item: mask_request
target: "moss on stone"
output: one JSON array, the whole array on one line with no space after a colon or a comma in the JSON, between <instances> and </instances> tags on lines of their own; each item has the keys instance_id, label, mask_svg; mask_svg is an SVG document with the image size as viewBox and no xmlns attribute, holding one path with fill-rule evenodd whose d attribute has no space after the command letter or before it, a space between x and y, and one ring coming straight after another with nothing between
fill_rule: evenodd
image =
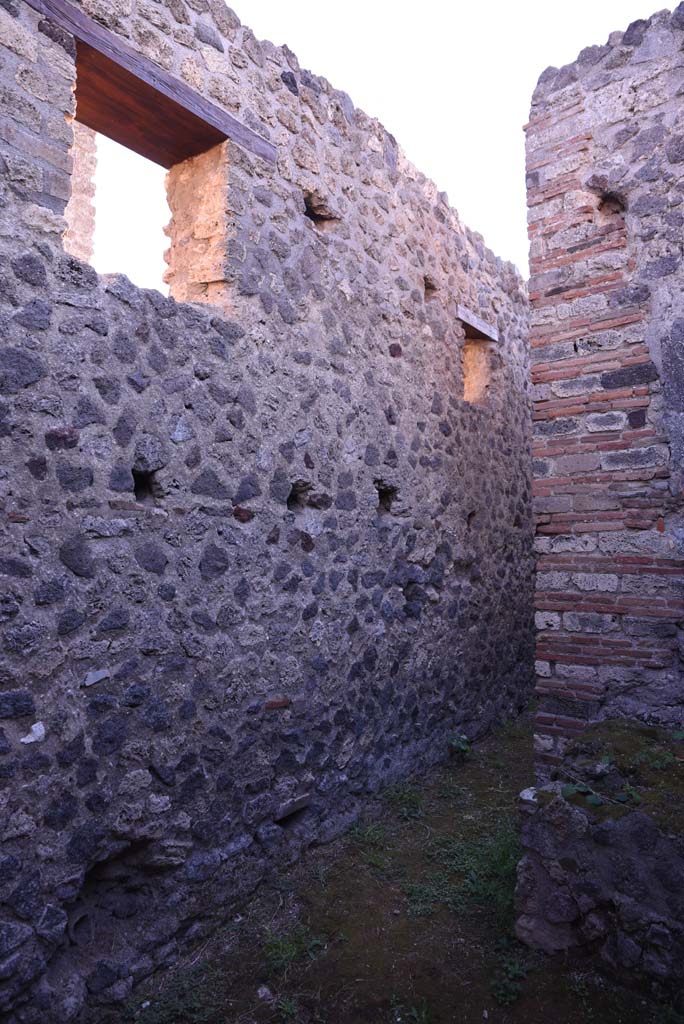
<instances>
[{"instance_id":1,"label":"moss on stone","mask_svg":"<svg viewBox=\"0 0 684 1024\"><path fill-rule=\"evenodd\" d=\"M567 783L562 794L568 801L583 808L598 820L617 819L637 809L651 816L658 825L669 833L684 834L684 732L672 732L637 721L623 719L600 722L588 728L568 750L559 775Z\"/></svg>"}]
</instances>

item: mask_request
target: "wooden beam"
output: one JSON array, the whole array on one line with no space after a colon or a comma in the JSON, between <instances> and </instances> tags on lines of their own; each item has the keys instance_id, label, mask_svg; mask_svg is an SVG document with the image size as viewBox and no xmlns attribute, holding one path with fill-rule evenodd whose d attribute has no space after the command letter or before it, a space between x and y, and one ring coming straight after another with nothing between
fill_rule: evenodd
<instances>
[{"instance_id":1,"label":"wooden beam","mask_svg":"<svg viewBox=\"0 0 684 1024\"><path fill-rule=\"evenodd\" d=\"M470 338L478 340L487 340L495 342L499 342L499 335L497 327L488 323L467 307L459 304L457 307L457 317L461 320L464 325L466 338Z\"/></svg>"},{"instance_id":2,"label":"wooden beam","mask_svg":"<svg viewBox=\"0 0 684 1024\"><path fill-rule=\"evenodd\" d=\"M77 39L77 120L167 167L228 139L267 161L275 163L278 152L273 144L124 43L118 36L99 25L65 0L27 0L28 5Z\"/></svg>"},{"instance_id":3,"label":"wooden beam","mask_svg":"<svg viewBox=\"0 0 684 1024\"><path fill-rule=\"evenodd\" d=\"M77 48L76 119L88 127L167 169L175 164L204 152L226 140L224 134L136 77L79 39Z\"/></svg>"}]
</instances>

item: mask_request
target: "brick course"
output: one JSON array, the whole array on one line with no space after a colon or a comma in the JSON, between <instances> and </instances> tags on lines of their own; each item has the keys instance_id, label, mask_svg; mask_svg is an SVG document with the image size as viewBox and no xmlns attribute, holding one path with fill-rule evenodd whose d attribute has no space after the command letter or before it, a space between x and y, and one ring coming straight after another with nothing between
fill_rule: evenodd
<instances>
[{"instance_id":1,"label":"brick course","mask_svg":"<svg viewBox=\"0 0 684 1024\"><path fill-rule=\"evenodd\" d=\"M673 55L682 45L681 17L663 12L650 19L644 33L615 33L605 48L586 51L573 66L545 71L535 93L530 121L526 127L531 268L534 494L538 560L536 601L539 711L536 740L541 771L560 760L567 740L589 720L623 712L666 723L680 723L684 712L682 692L684 596L683 590L681 397L684 379L671 329L682 306L682 257L679 230L684 187L678 143L683 127L676 97L684 75Z\"/></svg>"}]
</instances>

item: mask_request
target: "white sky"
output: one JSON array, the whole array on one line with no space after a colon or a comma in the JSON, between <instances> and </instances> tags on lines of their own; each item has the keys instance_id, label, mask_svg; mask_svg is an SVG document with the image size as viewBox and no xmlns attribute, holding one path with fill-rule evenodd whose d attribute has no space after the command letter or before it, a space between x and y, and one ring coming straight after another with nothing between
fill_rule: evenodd
<instances>
[{"instance_id":1,"label":"white sky","mask_svg":"<svg viewBox=\"0 0 684 1024\"><path fill-rule=\"evenodd\" d=\"M398 0L347 0L336 3L302 0L235 0L236 13L260 38L288 44L304 66L349 94L356 105L380 120L397 139L409 159L447 194L467 225L482 233L488 245L501 257L512 260L527 275L527 253L523 132L536 79L547 66L569 64L585 46L604 43L610 32L653 13L657 0L573 0L572 5L554 0L455 0L424 0L419 4ZM166 288L160 283L164 265L161 255L167 242L160 229L168 219L163 186L164 171L102 138L99 153L95 266L101 272L122 271L140 286Z\"/></svg>"}]
</instances>

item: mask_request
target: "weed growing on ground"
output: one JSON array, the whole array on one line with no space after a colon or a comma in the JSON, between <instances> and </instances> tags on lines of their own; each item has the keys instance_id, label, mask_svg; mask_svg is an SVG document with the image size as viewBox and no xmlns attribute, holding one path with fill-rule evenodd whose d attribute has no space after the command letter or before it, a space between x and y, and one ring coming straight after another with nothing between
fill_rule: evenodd
<instances>
[{"instance_id":1,"label":"weed growing on ground","mask_svg":"<svg viewBox=\"0 0 684 1024\"><path fill-rule=\"evenodd\" d=\"M328 869L324 863L317 863L313 865L311 870L312 876L319 885L323 885L326 883L328 876Z\"/></svg>"},{"instance_id":2,"label":"weed growing on ground","mask_svg":"<svg viewBox=\"0 0 684 1024\"><path fill-rule=\"evenodd\" d=\"M290 1024L290 1022L296 1021L299 1014L299 1005L296 997L282 997L277 1004L277 1008L282 1024Z\"/></svg>"},{"instance_id":3,"label":"weed growing on ground","mask_svg":"<svg viewBox=\"0 0 684 1024\"><path fill-rule=\"evenodd\" d=\"M503 976L499 976L491 982L490 987L493 997L497 1003L501 1006L507 1007L512 1005L519 999L522 994L522 985L518 982L514 981Z\"/></svg>"},{"instance_id":4,"label":"weed growing on ground","mask_svg":"<svg viewBox=\"0 0 684 1024\"><path fill-rule=\"evenodd\" d=\"M416 891L408 896L414 900L414 914L416 898L422 903L444 903L452 909L460 909L469 899L482 905L493 915L500 926L508 928L513 921L513 900L517 864L521 854L519 842L513 823L505 819L492 833L467 841L451 836L439 837L430 844L428 855L431 860L445 869L446 874L433 875L424 885L411 887ZM458 881L450 881L448 875L458 875Z\"/></svg>"},{"instance_id":5,"label":"weed growing on ground","mask_svg":"<svg viewBox=\"0 0 684 1024\"><path fill-rule=\"evenodd\" d=\"M490 984L490 989L495 1000L500 1006L511 1006L523 993L523 983L526 979L530 969L529 965L519 956L508 954L500 959L494 976Z\"/></svg>"},{"instance_id":6,"label":"weed growing on ground","mask_svg":"<svg viewBox=\"0 0 684 1024\"><path fill-rule=\"evenodd\" d=\"M464 735L458 734L449 740L449 750L453 758L458 761L464 761L471 754L471 745L470 740Z\"/></svg>"},{"instance_id":7,"label":"weed growing on ground","mask_svg":"<svg viewBox=\"0 0 684 1024\"><path fill-rule=\"evenodd\" d=\"M179 1020L186 1024L212 1024L225 1000L221 984L222 979L219 970L207 964L200 964L190 968L178 971L170 975L158 995L144 1006L137 1000L129 1005L125 1019L136 1024L178 1024Z\"/></svg>"},{"instance_id":8,"label":"weed growing on ground","mask_svg":"<svg viewBox=\"0 0 684 1024\"><path fill-rule=\"evenodd\" d=\"M671 1006L663 1006L658 1008L651 1020L651 1024L684 1024L684 1015Z\"/></svg>"},{"instance_id":9,"label":"weed growing on ground","mask_svg":"<svg viewBox=\"0 0 684 1024\"><path fill-rule=\"evenodd\" d=\"M350 838L362 853L367 864L384 875L390 874L392 866L388 854L388 836L383 826L377 823L366 823L362 822L356 824L350 831Z\"/></svg>"},{"instance_id":10,"label":"weed growing on ground","mask_svg":"<svg viewBox=\"0 0 684 1024\"><path fill-rule=\"evenodd\" d=\"M421 1000L420 1005L409 1007L407 1019L411 1024L432 1024L433 1016L431 1011L425 1000Z\"/></svg>"},{"instance_id":11,"label":"weed growing on ground","mask_svg":"<svg viewBox=\"0 0 684 1024\"><path fill-rule=\"evenodd\" d=\"M639 767L643 766L655 770L667 770L675 764L676 758L672 752L656 745L650 744L645 744L634 758L632 763L634 767Z\"/></svg>"},{"instance_id":12,"label":"weed growing on ground","mask_svg":"<svg viewBox=\"0 0 684 1024\"><path fill-rule=\"evenodd\" d=\"M461 885L450 882L447 876L435 873L430 875L423 882L410 884L406 889L406 894L408 898L408 911L411 916L428 916L434 914L439 904L446 906L454 912L460 912L464 907L464 896Z\"/></svg>"},{"instance_id":13,"label":"weed growing on ground","mask_svg":"<svg viewBox=\"0 0 684 1024\"><path fill-rule=\"evenodd\" d=\"M386 794L387 799L390 805L396 812L400 820L407 822L419 819L423 816L422 797L418 790L406 784L397 784L389 789Z\"/></svg>"},{"instance_id":14,"label":"weed growing on ground","mask_svg":"<svg viewBox=\"0 0 684 1024\"><path fill-rule=\"evenodd\" d=\"M438 792L439 799L451 801L461 804L467 799L470 794L467 789L452 782L451 780L446 780L441 786Z\"/></svg>"},{"instance_id":15,"label":"weed growing on ground","mask_svg":"<svg viewBox=\"0 0 684 1024\"><path fill-rule=\"evenodd\" d=\"M401 1004L396 996L392 998L391 1005L390 1024L433 1024L434 1018L433 1014L425 999L421 999L418 1004L407 1007Z\"/></svg>"},{"instance_id":16,"label":"weed growing on ground","mask_svg":"<svg viewBox=\"0 0 684 1024\"><path fill-rule=\"evenodd\" d=\"M592 986L590 985L588 975L574 972L567 977L566 981L567 989L578 999L587 1021L593 1021L593 1011L591 1004Z\"/></svg>"},{"instance_id":17,"label":"weed growing on ground","mask_svg":"<svg viewBox=\"0 0 684 1024\"><path fill-rule=\"evenodd\" d=\"M387 842L387 835L383 826L376 822L358 822L351 829L349 833L351 839L356 845L365 849L381 849L385 847Z\"/></svg>"},{"instance_id":18,"label":"weed growing on ground","mask_svg":"<svg viewBox=\"0 0 684 1024\"><path fill-rule=\"evenodd\" d=\"M304 926L298 926L291 931L283 934L269 933L264 944L264 953L268 972L272 975L286 976L289 969L294 963L304 960L312 961L319 955L324 948L324 942Z\"/></svg>"}]
</instances>

